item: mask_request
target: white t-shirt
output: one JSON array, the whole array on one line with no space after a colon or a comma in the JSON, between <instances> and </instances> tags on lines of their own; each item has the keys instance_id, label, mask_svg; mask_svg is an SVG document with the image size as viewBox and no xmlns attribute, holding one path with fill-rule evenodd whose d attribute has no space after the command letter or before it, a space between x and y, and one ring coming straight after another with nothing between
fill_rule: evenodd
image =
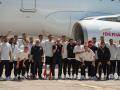
<instances>
[{"instance_id":1,"label":"white t-shirt","mask_svg":"<svg viewBox=\"0 0 120 90\"><path fill-rule=\"evenodd\" d=\"M68 42L61 42L63 46L63 50L62 57L63 59L67 58L67 46Z\"/></svg>"},{"instance_id":2,"label":"white t-shirt","mask_svg":"<svg viewBox=\"0 0 120 90\"><path fill-rule=\"evenodd\" d=\"M108 45L109 51L110 49L111 56L110 60L116 60L117 53L117 49L116 45Z\"/></svg>"},{"instance_id":3,"label":"white t-shirt","mask_svg":"<svg viewBox=\"0 0 120 90\"><path fill-rule=\"evenodd\" d=\"M117 48L117 52L116 59L119 60L120 60L120 45L118 45Z\"/></svg>"},{"instance_id":4,"label":"white t-shirt","mask_svg":"<svg viewBox=\"0 0 120 90\"><path fill-rule=\"evenodd\" d=\"M54 42L53 41L49 42L50 41L45 41L45 45L44 49L45 47L44 53L45 51L45 56L47 56L52 57L53 55L52 48L54 44Z\"/></svg>"},{"instance_id":5,"label":"white t-shirt","mask_svg":"<svg viewBox=\"0 0 120 90\"><path fill-rule=\"evenodd\" d=\"M80 45L76 45L74 48L73 53L74 51L76 60L79 60L80 61L79 55L80 57L81 52L85 51L84 50L84 46L82 45L78 46ZM80 53L80 54L78 54L76 53Z\"/></svg>"},{"instance_id":6,"label":"white t-shirt","mask_svg":"<svg viewBox=\"0 0 120 90\"><path fill-rule=\"evenodd\" d=\"M95 45L98 47L100 47L100 45L101 41L98 42L97 41ZM108 42L105 42L105 45L108 46Z\"/></svg>"},{"instance_id":7,"label":"white t-shirt","mask_svg":"<svg viewBox=\"0 0 120 90\"><path fill-rule=\"evenodd\" d=\"M90 49L90 52L85 52L81 53L80 57L85 61L93 61L95 56L94 52Z\"/></svg>"},{"instance_id":8,"label":"white t-shirt","mask_svg":"<svg viewBox=\"0 0 120 90\"><path fill-rule=\"evenodd\" d=\"M29 50L29 54L31 51L31 49L34 44L34 43L31 44L30 42L28 46Z\"/></svg>"},{"instance_id":9,"label":"white t-shirt","mask_svg":"<svg viewBox=\"0 0 120 90\"><path fill-rule=\"evenodd\" d=\"M41 41L43 42L40 42L40 46L42 46L44 50L45 48L45 41Z\"/></svg>"},{"instance_id":10,"label":"white t-shirt","mask_svg":"<svg viewBox=\"0 0 120 90\"><path fill-rule=\"evenodd\" d=\"M13 44L12 46L11 44L12 50L12 57L14 61L17 61L17 57L19 50L18 45Z\"/></svg>"},{"instance_id":11,"label":"white t-shirt","mask_svg":"<svg viewBox=\"0 0 120 90\"><path fill-rule=\"evenodd\" d=\"M6 43L2 43L0 46L1 58L1 60L10 60L10 52L12 52L12 50L11 46L8 42Z\"/></svg>"}]
</instances>

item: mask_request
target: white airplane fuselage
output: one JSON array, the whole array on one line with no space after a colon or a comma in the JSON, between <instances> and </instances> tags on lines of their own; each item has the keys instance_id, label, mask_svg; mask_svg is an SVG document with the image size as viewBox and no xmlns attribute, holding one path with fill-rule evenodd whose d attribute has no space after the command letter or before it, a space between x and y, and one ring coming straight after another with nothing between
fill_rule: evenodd
<instances>
[{"instance_id":1,"label":"white airplane fuselage","mask_svg":"<svg viewBox=\"0 0 120 90\"><path fill-rule=\"evenodd\" d=\"M73 31L73 27L76 22L80 22L80 21L84 22L83 19L88 17L99 16L109 15L120 14L120 1L118 0L110 1L112 0L0 0L0 34L6 33L7 31L11 31L14 33L20 34L24 32L27 32L28 34L35 35L41 34L45 35L52 34L58 36L65 35L68 37L74 38ZM90 30L90 35L89 32L86 28L87 32L87 36L84 36L84 40L86 40L90 37L94 36L98 36L98 35L101 29L96 27L96 29L92 30ZM106 24L106 28L112 28L107 22ZM114 32L120 33L120 32L117 28L115 32L115 29ZM116 22L118 27L120 26L120 23ZM104 26L103 29L105 29Z\"/></svg>"}]
</instances>

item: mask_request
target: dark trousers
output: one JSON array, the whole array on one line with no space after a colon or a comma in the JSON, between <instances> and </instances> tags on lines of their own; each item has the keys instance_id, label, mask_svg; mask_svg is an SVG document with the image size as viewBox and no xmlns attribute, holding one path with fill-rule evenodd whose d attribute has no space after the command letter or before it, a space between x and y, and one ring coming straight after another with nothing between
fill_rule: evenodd
<instances>
[{"instance_id":1,"label":"dark trousers","mask_svg":"<svg viewBox=\"0 0 120 90\"><path fill-rule=\"evenodd\" d=\"M66 58L64 59L63 60L63 74L66 75L67 71L68 68L68 74L70 77L71 73L71 67L72 65L71 60L70 60Z\"/></svg>"},{"instance_id":2,"label":"dark trousers","mask_svg":"<svg viewBox=\"0 0 120 90\"><path fill-rule=\"evenodd\" d=\"M19 75L25 76L25 66L22 65L24 64L23 60L19 62L18 75L21 76Z\"/></svg>"},{"instance_id":3,"label":"dark trousers","mask_svg":"<svg viewBox=\"0 0 120 90\"><path fill-rule=\"evenodd\" d=\"M12 72L13 66L13 62L9 62L9 75L10 77Z\"/></svg>"},{"instance_id":4,"label":"dark trousers","mask_svg":"<svg viewBox=\"0 0 120 90\"><path fill-rule=\"evenodd\" d=\"M32 75L33 73L34 63L30 61L29 60L28 58L25 62L26 70L27 75L29 72L29 70Z\"/></svg>"},{"instance_id":5,"label":"dark trousers","mask_svg":"<svg viewBox=\"0 0 120 90\"><path fill-rule=\"evenodd\" d=\"M50 69L53 76L54 74L54 66L53 68L54 62L53 61L53 57L47 56L45 58L45 66L50 65Z\"/></svg>"},{"instance_id":6,"label":"dark trousers","mask_svg":"<svg viewBox=\"0 0 120 90\"><path fill-rule=\"evenodd\" d=\"M62 74L62 57L53 57L53 61L52 70L52 75L55 76L55 66L58 65L58 76L59 78Z\"/></svg>"},{"instance_id":7,"label":"dark trousers","mask_svg":"<svg viewBox=\"0 0 120 90\"><path fill-rule=\"evenodd\" d=\"M8 77L9 75L9 60L2 60L0 63L0 77L1 77L3 73L3 69L5 65L5 76Z\"/></svg>"},{"instance_id":8,"label":"dark trousers","mask_svg":"<svg viewBox=\"0 0 120 90\"><path fill-rule=\"evenodd\" d=\"M92 61L84 61L84 65L82 67L81 71L81 75L82 75L86 76L85 71L86 68L88 68L88 76L91 77L95 76L95 68L92 64Z\"/></svg>"},{"instance_id":9,"label":"dark trousers","mask_svg":"<svg viewBox=\"0 0 120 90\"><path fill-rule=\"evenodd\" d=\"M116 62L118 61L114 60L110 60L110 74L113 74L114 76L116 68Z\"/></svg>"},{"instance_id":10,"label":"dark trousers","mask_svg":"<svg viewBox=\"0 0 120 90\"><path fill-rule=\"evenodd\" d=\"M30 66L30 62L28 58L25 62L26 70L27 75L29 72Z\"/></svg>"},{"instance_id":11,"label":"dark trousers","mask_svg":"<svg viewBox=\"0 0 120 90\"><path fill-rule=\"evenodd\" d=\"M63 72L63 73L66 77L67 67L68 59L66 58L62 59Z\"/></svg>"},{"instance_id":12,"label":"dark trousers","mask_svg":"<svg viewBox=\"0 0 120 90\"><path fill-rule=\"evenodd\" d=\"M82 62L81 64L81 62L76 60L76 75L78 75L79 69L81 69Z\"/></svg>"},{"instance_id":13,"label":"dark trousers","mask_svg":"<svg viewBox=\"0 0 120 90\"><path fill-rule=\"evenodd\" d=\"M110 64L109 66L107 62L109 61L100 61L98 62L102 64L99 64L99 78L101 78L102 71L102 69L105 76L106 74L108 78L109 77L110 69Z\"/></svg>"},{"instance_id":14,"label":"dark trousers","mask_svg":"<svg viewBox=\"0 0 120 90\"><path fill-rule=\"evenodd\" d=\"M118 60L117 63L117 73L119 77L120 75L120 60Z\"/></svg>"},{"instance_id":15,"label":"dark trousers","mask_svg":"<svg viewBox=\"0 0 120 90\"><path fill-rule=\"evenodd\" d=\"M97 75L98 69L98 60L96 60L95 63L95 77Z\"/></svg>"},{"instance_id":16,"label":"dark trousers","mask_svg":"<svg viewBox=\"0 0 120 90\"><path fill-rule=\"evenodd\" d=\"M72 75L76 74L77 75L78 75L78 71L81 65L80 61L74 59L73 58L71 62L72 64Z\"/></svg>"},{"instance_id":17,"label":"dark trousers","mask_svg":"<svg viewBox=\"0 0 120 90\"><path fill-rule=\"evenodd\" d=\"M13 68L14 66L14 76L16 77L18 72L17 65L17 61L13 61L13 66L14 64Z\"/></svg>"},{"instance_id":18,"label":"dark trousers","mask_svg":"<svg viewBox=\"0 0 120 90\"><path fill-rule=\"evenodd\" d=\"M11 76L11 73L14 67L14 76L18 76L17 75L18 70L16 66L17 66L17 61L12 61L14 62L9 62L9 76Z\"/></svg>"},{"instance_id":19,"label":"dark trousers","mask_svg":"<svg viewBox=\"0 0 120 90\"><path fill-rule=\"evenodd\" d=\"M35 60L34 61L33 65L34 63L33 68L34 66L33 71L33 76L34 78L36 74L37 75L38 72L38 76L41 77L42 77L41 74L42 76L42 71L43 63L41 59L41 61Z\"/></svg>"},{"instance_id":20,"label":"dark trousers","mask_svg":"<svg viewBox=\"0 0 120 90\"><path fill-rule=\"evenodd\" d=\"M34 68L34 62L30 62L31 66L30 64L31 67L30 68L30 72L33 76Z\"/></svg>"}]
</instances>

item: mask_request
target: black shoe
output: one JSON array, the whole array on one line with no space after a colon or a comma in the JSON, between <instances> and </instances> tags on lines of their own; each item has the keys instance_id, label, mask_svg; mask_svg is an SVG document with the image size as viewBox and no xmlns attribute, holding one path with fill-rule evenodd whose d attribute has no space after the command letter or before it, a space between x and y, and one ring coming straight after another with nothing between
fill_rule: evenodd
<instances>
[{"instance_id":1,"label":"black shoe","mask_svg":"<svg viewBox=\"0 0 120 90\"><path fill-rule=\"evenodd\" d=\"M60 76L57 77L59 78L57 79L62 80L62 77Z\"/></svg>"},{"instance_id":2,"label":"black shoe","mask_svg":"<svg viewBox=\"0 0 120 90\"><path fill-rule=\"evenodd\" d=\"M33 80L37 80L36 76L33 76L32 78Z\"/></svg>"},{"instance_id":3,"label":"black shoe","mask_svg":"<svg viewBox=\"0 0 120 90\"><path fill-rule=\"evenodd\" d=\"M101 80L101 77L98 77L97 79L98 81Z\"/></svg>"},{"instance_id":4,"label":"black shoe","mask_svg":"<svg viewBox=\"0 0 120 90\"><path fill-rule=\"evenodd\" d=\"M43 80L43 78L41 77L39 77L39 80Z\"/></svg>"}]
</instances>

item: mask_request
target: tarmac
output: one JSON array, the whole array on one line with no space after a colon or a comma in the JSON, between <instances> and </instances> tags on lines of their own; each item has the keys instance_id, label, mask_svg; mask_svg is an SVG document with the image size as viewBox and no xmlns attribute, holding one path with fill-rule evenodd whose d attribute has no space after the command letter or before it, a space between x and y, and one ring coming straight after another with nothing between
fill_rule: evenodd
<instances>
[{"instance_id":1,"label":"tarmac","mask_svg":"<svg viewBox=\"0 0 120 90\"><path fill-rule=\"evenodd\" d=\"M0 90L120 90L120 80L111 80L103 81L105 80L100 81L88 80L69 80L71 79L63 80L57 80L58 71L59 70L55 69L55 73L56 77L55 75L56 80L29 80L13 81L0 81ZM12 77L14 76L12 71ZM117 78L117 76L115 73L115 77ZM3 77L5 76L3 72ZM86 76L88 76L87 73ZM80 77L80 72L79 75ZM80 78L79 76L78 78ZM63 75L62 76L63 78Z\"/></svg>"},{"instance_id":2,"label":"tarmac","mask_svg":"<svg viewBox=\"0 0 120 90\"><path fill-rule=\"evenodd\" d=\"M120 80L116 80L102 81L95 81L87 80L83 81L77 80L24 80L22 81L0 81L0 90L120 90Z\"/></svg>"}]
</instances>

